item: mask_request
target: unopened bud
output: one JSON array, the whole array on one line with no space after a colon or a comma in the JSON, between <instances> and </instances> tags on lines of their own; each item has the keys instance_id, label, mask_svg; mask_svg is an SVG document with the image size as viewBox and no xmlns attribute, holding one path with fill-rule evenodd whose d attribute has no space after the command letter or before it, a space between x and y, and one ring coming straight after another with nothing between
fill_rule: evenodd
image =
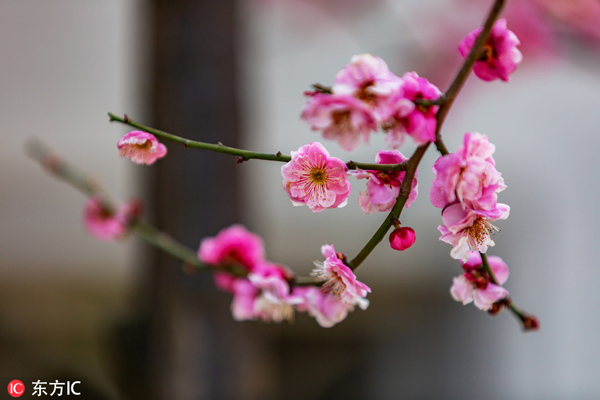
<instances>
[{"instance_id":1,"label":"unopened bud","mask_svg":"<svg viewBox=\"0 0 600 400\"><path fill-rule=\"evenodd\" d=\"M540 324L538 318L533 315L529 315L525 314L522 318L523 327L525 331L533 330L537 330L540 328Z\"/></svg>"},{"instance_id":2,"label":"unopened bud","mask_svg":"<svg viewBox=\"0 0 600 400\"><path fill-rule=\"evenodd\" d=\"M488 312L491 315L496 315L500 313L503 309L504 308L504 304L502 300L501 299L500 301L493 303Z\"/></svg>"},{"instance_id":3,"label":"unopened bud","mask_svg":"<svg viewBox=\"0 0 600 400\"><path fill-rule=\"evenodd\" d=\"M390 234L389 239L391 247L396 250L402 251L412 246L416 239L415 231L409 227L398 227Z\"/></svg>"}]
</instances>

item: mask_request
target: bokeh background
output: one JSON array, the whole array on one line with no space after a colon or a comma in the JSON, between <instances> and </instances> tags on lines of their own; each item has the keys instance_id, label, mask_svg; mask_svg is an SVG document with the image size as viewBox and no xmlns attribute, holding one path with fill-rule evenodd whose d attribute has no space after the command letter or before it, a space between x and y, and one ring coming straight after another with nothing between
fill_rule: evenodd
<instances>
[{"instance_id":1,"label":"bokeh background","mask_svg":"<svg viewBox=\"0 0 600 400\"><path fill-rule=\"evenodd\" d=\"M490 254L502 256L512 270L507 286L516 304L540 317L541 331L524 334L509 312L494 317L454 302L448 292L452 277L460 273L460 265L449 257L450 246L438 241L439 211L428 203L435 152L429 151L419 168L419 199L401 218L418 233L413 248L400 254L382 243L357 273L373 290L368 311L357 310L335 328L325 329L303 314L293 324L267 325L257 322L233 323L229 311L230 295L215 291L210 275L192 272L133 237L117 243L99 242L86 234L80 221L84 196L46 173L23 152L28 138L41 138L67 159L93 174L117 199L143 198L148 219L192 248L232 223L241 222L265 239L268 258L306 275L326 242L352 257L378 227L383 215L363 215L355 202L364 182L355 182L348 207L313 215L306 207L292 207L281 187L280 164L254 161L236 165L233 157L169 145L169 156L148 169L117 157L116 142L128 128L108 123L107 112L127 113L131 118L186 137L268 152L288 152L321 137L298 118L306 90L316 81L327 85L354 54L369 53L382 57L397 75L414 70L445 90L461 60L455 44L482 21L491 1L469 0L200 0L0 1L0 117L2 121L0 171L0 376L85 381L87 398L112 399L479 399L594 399L600 397L599 294L598 229L600 114L597 110L600 87L600 4L594 0L513 0L504 14L521 40L525 59L509 83L469 80L450 113L442 131L449 149L457 149L465 132L480 131L497 146L496 162L508 186L499 199L511 206L511 217L502 222ZM384 138L373 134L370 145L348 154L333 142L323 142L332 154L346 160L372 161ZM400 150L409 156L415 147L409 140Z\"/></svg>"}]
</instances>

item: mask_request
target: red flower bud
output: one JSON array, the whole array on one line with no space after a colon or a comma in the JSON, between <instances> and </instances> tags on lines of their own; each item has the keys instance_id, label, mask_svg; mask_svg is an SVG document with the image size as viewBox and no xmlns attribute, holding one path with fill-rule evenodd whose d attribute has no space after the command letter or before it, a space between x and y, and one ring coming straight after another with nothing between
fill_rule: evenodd
<instances>
[{"instance_id":1,"label":"red flower bud","mask_svg":"<svg viewBox=\"0 0 600 400\"><path fill-rule=\"evenodd\" d=\"M398 227L390 234L389 239L391 247L396 250L402 251L412 246L416 239L415 231L409 227Z\"/></svg>"}]
</instances>

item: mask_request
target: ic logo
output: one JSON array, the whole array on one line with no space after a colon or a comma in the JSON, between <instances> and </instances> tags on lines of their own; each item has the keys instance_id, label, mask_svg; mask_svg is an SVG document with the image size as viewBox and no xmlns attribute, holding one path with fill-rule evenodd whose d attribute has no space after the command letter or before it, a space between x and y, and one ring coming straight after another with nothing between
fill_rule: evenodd
<instances>
[{"instance_id":1,"label":"ic logo","mask_svg":"<svg viewBox=\"0 0 600 400\"><path fill-rule=\"evenodd\" d=\"M12 380L9 384L7 389L9 394L13 397L19 397L23 395L25 391L25 387L23 383L19 380Z\"/></svg>"}]
</instances>

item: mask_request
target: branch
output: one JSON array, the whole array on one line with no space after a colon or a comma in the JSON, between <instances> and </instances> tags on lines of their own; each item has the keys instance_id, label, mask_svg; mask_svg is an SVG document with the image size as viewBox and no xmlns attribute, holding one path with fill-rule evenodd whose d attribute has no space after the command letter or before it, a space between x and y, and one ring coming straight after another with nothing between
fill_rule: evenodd
<instances>
[{"instance_id":1,"label":"branch","mask_svg":"<svg viewBox=\"0 0 600 400\"><path fill-rule=\"evenodd\" d=\"M480 55L484 45L488 40L493 25L505 4L506 0L495 0L495 1L485 21L481 32L478 36L474 44L452 82L444 94L439 98L445 98L438 110L436 117L437 124L435 133L437 150L443 155L448 154L448 150L445 146L441 137L441 128L450 109L456 97L462 88L474 65Z\"/></svg>"},{"instance_id":2,"label":"branch","mask_svg":"<svg viewBox=\"0 0 600 400\"><path fill-rule=\"evenodd\" d=\"M373 250L383 239L395 221L399 218L403 208L410 194L412 182L418 166L430 143L426 144L418 147L410 158L406 163L406 173L403 179L395 205L379 228L355 258L348 263L349 267L353 270L357 269Z\"/></svg>"},{"instance_id":3,"label":"branch","mask_svg":"<svg viewBox=\"0 0 600 400\"><path fill-rule=\"evenodd\" d=\"M349 161L345 164L348 166L348 169L374 170L385 171L406 171L407 162L403 162L396 164L384 164L366 163L362 163L353 161Z\"/></svg>"},{"instance_id":4,"label":"branch","mask_svg":"<svg viewBox=\"0 0 600 400\"><path fill-rule=\"evenodd\" d=\"M439 152L444 155L449 153L442 140L440 132L446 116L454 101L461 89L490 34L493 25L506 1L504 0L496 0L487 17L482 31L448 89L437 100L418 100L417 104L428 105L435 105L440 104L436 117L436 140L435 144ZM349 264L350 268L354 270L359 267L372 251L383 239L393 224L399 217L411 191L412 180L419 164L430 143L428 143L419 147L406 163L406 173L401 186L399 195L393 208L379 228L355 258Z\"/></svg>"},{"instance_id":5,"label":"branch","mask_svg":"<svg viewBox=\"0 0 600 400\"><path fill-rule=\"evenodd\" d=\"M289 162L292 158L279 152L275 154L254 152L250 151L226 146L221 143L216 144L212 144L191 140L150 127L141 124L128 118L127 115L120 117L112 113L108 113L111 122L119 122L144 131L150 133L163 139L182 144L186 147L196 148L211 151L219 152L238 156L239 162L255 159L267 160L272 161ZM363 163L348 161L346 164L349 169L377 170L386 171L401 171L405 170L405 163L393 164L385 164Z\"/></svg>"},{"instance_id":6,"label":"branch","mask_svg":"<svg viewBox=\"0 0 600 400\"><path fill-rule=\"evenodd\" d=\"M88 197L100 195L104 206L111 210L117 209L117 204L107 196L105 192L99 183L89 175L83 172L73 165L63 159L42 142L38 140L30 140L26 145L26 151L28 155L37 161L49 172L58 178L64 181ZM194 250L189 248L152 226L144 222L138 221L130 224L130 230L144 240L171 255L189 264L202 269L211 268L199 260Z\"/></svg>"},{"instance_id":7,"label":"branch","mask_svg":"<svg viewBox=\"0 0 600 400\"><path fill-rule=\"evenodd\" d=\"M58 178L64 181L88 197L95 196L100 196L104 207L108 210L117 210L117 204L108 197L99 183L89 175L83 172L63 159L40 140L30 140L26 145L26 151L30 157L40 163L43 168ZM246 276L247 272L241 269L236 265L231 265L227 267L220 267L204 264L198 257L196 251L184 245L148 223L138 220L131 223L129 227L130 231L150 244L191 266L204 270L215 270L228 272L236 276ZM312 277L295 277L291 283L297 286L318 285Z\"/></svg>"},{"instance_id":8,"label":"branch","mask_svg":"<svg viewBox=\"0 0 600 400\"><path fill-rule=\"evenodd\" d=\"M250 151L226 146L221 143L213 144L190 140L182 137L158 130L141 124L128 118L126 115L122 118L112 113L108 113L111 122L119 122L136 128L152 134L161 138L167 140L182 144L183 146L188 147L235 155L239 157L240 161L246 161L252 159L258 159L274 161L288 162L292 159L289 155L284 155L280 152L274 154L254 152Z\"/></svg>"},{"instance_id":9,"label":"branch","mask_svg":"<svg viewBox=\"0 0 600 400\"><path fill-rule=\"evenodd\" d=\"M524 312L516 307L511 299L507 297L502 301L509 309L521 322L524 330L535 330L539 329L539 322L537 318L533 315L528 314ZM498 282L489 264L486 253L480 253L482 261L482 267L488 274L492 283L496 285L501 286Z\"/></svg>"}]
</instances>

